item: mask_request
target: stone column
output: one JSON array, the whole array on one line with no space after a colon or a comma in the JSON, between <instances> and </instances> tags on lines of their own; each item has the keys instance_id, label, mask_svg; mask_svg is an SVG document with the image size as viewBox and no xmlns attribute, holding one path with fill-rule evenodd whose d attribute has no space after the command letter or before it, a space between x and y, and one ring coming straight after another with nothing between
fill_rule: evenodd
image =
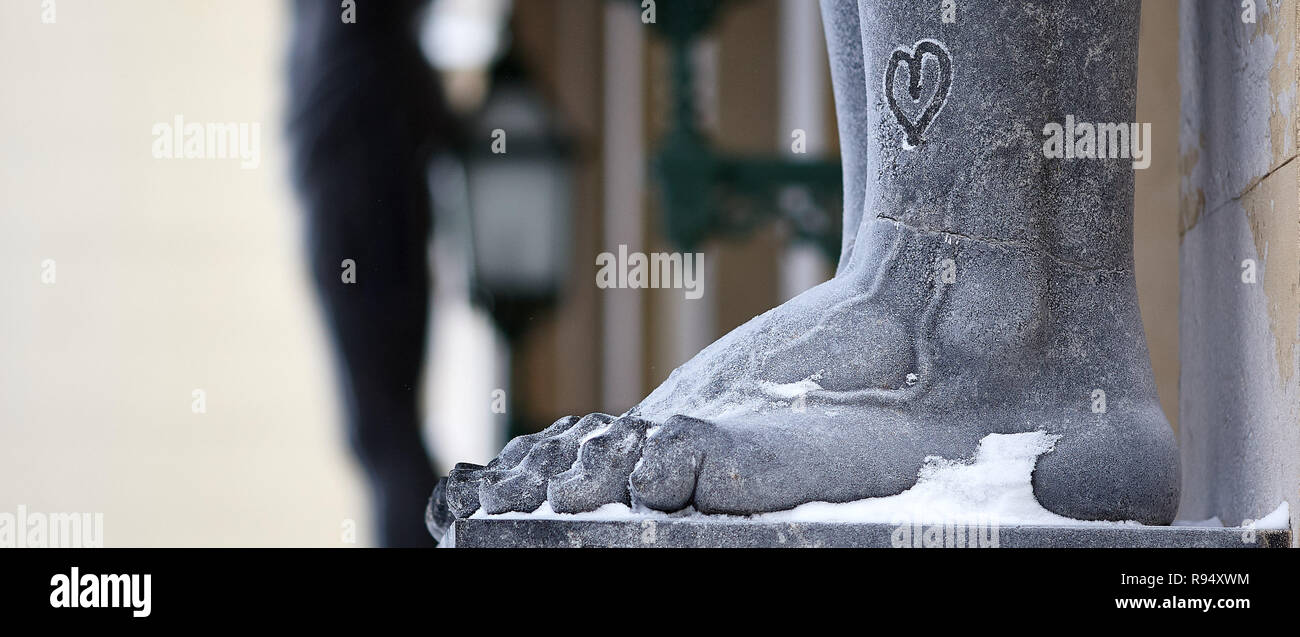
<instances>
[{"instance_id":1,"label":"stone column","mask_svg":"<svg viewBox=\"0 0 1300 637\"><path fill-rule=\"evenodd\" d=\"M1290 501L1294 530L1300 478L1300 349L1297 345L1300 316L1300 163L1295 161L1297 143L1297 2L1286 0L1280 3L1258 2L1254 16L1236 2L1182 2L1180 15L1181 171L1180 443L1183 471L1181 518L1194 519L1218 516L1229 525L1268 514L1283 500Z\"/></svg>"}]
</instances>

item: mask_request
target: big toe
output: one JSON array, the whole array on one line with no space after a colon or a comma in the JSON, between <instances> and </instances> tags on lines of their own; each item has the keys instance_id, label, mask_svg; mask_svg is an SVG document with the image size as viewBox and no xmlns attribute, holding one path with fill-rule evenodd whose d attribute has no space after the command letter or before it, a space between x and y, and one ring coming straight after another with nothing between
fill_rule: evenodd
<instances>
[{"instance_id":1,"label":"big toe","mask_svg":"<svg viewBox=\"0 0 1300 637\"><path fill-rule=\"evenodd\" d=\"M685 508L691 502L702 460L702 441L717 436L717 427L706 421L678 415L671 418L646 438L640 462L630 476L631 495L635 501L653 509L664 511L675 511Z\"/></svg>"}]
</instances>

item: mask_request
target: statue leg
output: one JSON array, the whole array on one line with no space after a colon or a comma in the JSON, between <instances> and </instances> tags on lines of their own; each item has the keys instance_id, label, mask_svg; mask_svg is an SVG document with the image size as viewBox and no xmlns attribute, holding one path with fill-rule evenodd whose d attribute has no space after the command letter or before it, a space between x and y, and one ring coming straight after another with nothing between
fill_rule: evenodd
<instances>
[{"instance_id":1,"label":"statue leg","mask_svg":"<svg viewBox=\"0 0 1300 637\"><path fill-rule=\"evenodd\" d=\"M828 0L825 5L845 152L848 205L854 206L859 179L861 208L845 215L858 220L836 277L734 330L687 362L627 415L564 419L542 434L514 441L488 468L463 467L449 481L449 498L458 514L533 510L547 499L556 511L584 511L611 502L635 502L668 512L692 505L701 512L745 514L785 509L810 501L838 502L898 494L914 485L926 457L969 458L985 435L1045 431L1057 442L1036 464L1032 486L1041 505L1073 518L1169 523L1178 502L1178 467L1173 435L1158 405L1137 303L1132 254L1132 159L1058 159L1045 149L1045 131L1069 121L1129 124L1135 117L1138 5L1128 0L1069 2L966 0L955 23L943 24L938 4L898 0ZM850 78L860 67L866 89L860 92ZM860 47L844 36L845 28L860 32Z\"/></svg>"},{"instance_id":2,"label":"statue leg","mask_svg":"<svg viewBox=\"0 0 1300 637\"><path fill-rule=\"evenodd\" d=\"M862 53L862 34L855 0L822 0L821 8L830 61L844 180L844 203L842 249L839 264L840 270L851 261L854 241L863 215L868 176L867 170L868 96L868 81L864 69L865 57Z\"/></svg>"}]
</instances>

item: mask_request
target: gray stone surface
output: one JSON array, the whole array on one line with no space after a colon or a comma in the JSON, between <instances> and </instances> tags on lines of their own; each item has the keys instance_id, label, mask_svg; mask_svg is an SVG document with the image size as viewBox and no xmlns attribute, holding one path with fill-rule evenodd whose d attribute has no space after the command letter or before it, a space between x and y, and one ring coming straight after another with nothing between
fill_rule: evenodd
<instances>
[{"instance_id":1,"label":"gray stone surface","mask_svg":"<svg viewBox=\"0 0 1300 637\"><path fill-rule=\"evenodd\" d=\"M447 483L447 502L466 512L476 499L487 512L533 511L545 498L557 512L589 511L609 502L635 502L665 512L692 506L700 512L742 514L788 509L809 501L845 502L900 493L915 484L925 457L969 458L986 434L1043 431L1058 437L1054 450L1040 457L1033 475L1034 494L1046 508L1065 517L1167 523L1175 517L1179 486L1177 449L1157 398L1137 303L1132 250L1133 173L1131 159L1048 159L1043 152L1043 128L1075 114L1080 121L1126 123L1135 120L1138 5L1130 0L1075 2L967 0L956 23L944 25L937 5L909 0L826 0L823 4L845 150L847 204L844 252L837 276L730 332L688 361L632 410L615 420L601 415L558 421L546 436L517 440L486 468L459 468Z\"/></svg>"},{"instance_id":2,"label":"gray stone surface","mask_svg":"<svg viewBox=\"0 0 1300 637\"><path fill-rule=\"evenodd\" d=\"M595 547L624 548L857 548L926 547L926 528L908 527L887 524L727 522L676 520L586 521L471 518L456 520L450 534L456 548L564 548ZM1105 527L1001 526L942 531L929 532L928 541L933 545L956 545L959 536L963 545L1004 548L1284 548L1290 545L1289 531L1230 528L1162 527Z\"/></svg>"}]
</instances>

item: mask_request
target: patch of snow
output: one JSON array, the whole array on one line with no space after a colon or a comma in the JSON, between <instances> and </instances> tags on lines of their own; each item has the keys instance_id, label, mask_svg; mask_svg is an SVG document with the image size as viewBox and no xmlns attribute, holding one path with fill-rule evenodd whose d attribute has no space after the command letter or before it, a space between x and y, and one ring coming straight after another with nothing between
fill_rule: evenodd
<instances>
[{"instance_id":1,"label":"patch of snow","mask_svg":"<svg viewBox=\"0 0 1300 637\"><path fill-rule=\"evenodd\" d=\"M596 428L584 436L580 443L584 444L594 438L604 434L608 432L612 425L612 420L611 422Z\"/></svg>"},{"instance_id":2,"label":"patch of snow","mask_svg":"<svg viewBox=\"0 0 1300 637\"><path fill-rule=\"evenodd\" d=\"M780 400L793 400L810 392L823 390L817 381L821 379L821 373L816 373L798 382L781 384L768 381L759 381L759 388L769 397Z\"/></svg>"},{"instance_id":3,"label":"patch of snow","mask_svg":"<svg viewBox=\"0 0 1300 637\"><path fill-rule=\"evenodd\" d=\"M789 522L871 522L896 524L902 522L926 524L949 523L1064 525L1133 525L1137 522L1104 522L1075 520L1048 511L1034 498L1031 477L1038 456L1051 450L1059 437L1042 431L1014 434L989 434L982 439L973 459L967 462L930 456L920 471L918 483L904 492L893 496L842 503L813 502L789 510L753 516L756 520Z\"/></svg>"},{"instance_id":4,"label":"patch of snow","mask_svg":"<svg viewBox=\"0 0 1300 637\"><path fill-rule=\"evenodd\" d=\"M1277 508L1267 515L1255 521L1253 525L1254 529L1277 530L1284 530L1289 528L1290 523L1288 503L1284 500Z\"/></svg>"},{"instance_id":5,"label":"patch of snow","mask_svg":"<svg viewBox=\"0 0 1300 637\"><path fill-rule=\"evenodd\" d=\"M688 517L699 515L691 508L670 514L641 507L633 508L621 503L609 503L589 512L569 514L555 512L549 502L545 502L533 512L511 512L499 514L486 514L481 508L470 517L476 519L533 519L610 521L652 519L664 519Z\"/></svg>"},{"instance_id":6,"label":"patch of snow","mask_svg":"<svg viewBox=\"0 0 1300 637\"><path fill-rule=\"evenodd\" d=\"M1289 504L1284 500L1276 509L1262 518L1250 522L1249 520L1243 521L1242 526L1262 530L1284 530L1289 528ZM1171 524L1175 526L1223 528L1225 526L1219 517L1215 516L1207 520L1198 521L1176 520Z\"/></svg>"},{"instance_id":7,"label":"patch of snow","mask_svg":"<svg viewBox=\"0 0 1300 637\"><path fill-rule=\"evenodd\" d=\"M1176 520L1172 522L1171 526L1195 527L1218 528L1223 528L1224 525L1219 517L1215 516L1206 520Z\"/></svg>"}]
</instances>

